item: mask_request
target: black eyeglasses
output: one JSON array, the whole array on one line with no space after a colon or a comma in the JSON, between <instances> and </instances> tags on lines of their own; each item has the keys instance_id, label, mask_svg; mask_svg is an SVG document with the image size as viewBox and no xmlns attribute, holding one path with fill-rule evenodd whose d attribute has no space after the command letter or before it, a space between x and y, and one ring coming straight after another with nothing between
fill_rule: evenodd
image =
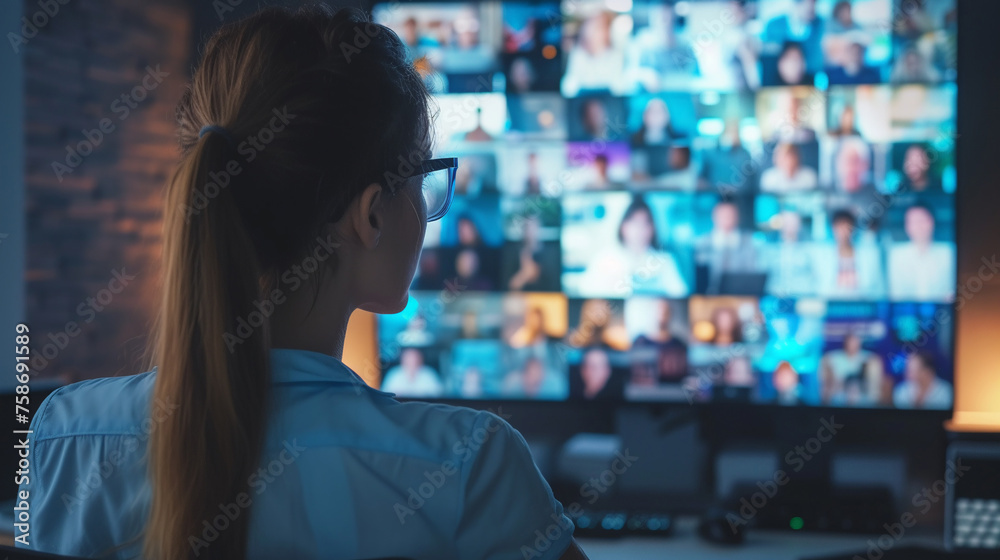
<instances>
[{"instance_id":1,"label":"black eyeglasses","mask_svg":"<svg viewBox=\"0 0 1000 560\"><path fill-rule=\"evenodd\" d=\"M458 163L458 158L445 158L429 159L420 164L412 175L402 178L406 179L422 175L422 193L427 209L427 221L431 222L442 218L449 210L454 194L455 182Z\"/></svg>"}]
</instances>

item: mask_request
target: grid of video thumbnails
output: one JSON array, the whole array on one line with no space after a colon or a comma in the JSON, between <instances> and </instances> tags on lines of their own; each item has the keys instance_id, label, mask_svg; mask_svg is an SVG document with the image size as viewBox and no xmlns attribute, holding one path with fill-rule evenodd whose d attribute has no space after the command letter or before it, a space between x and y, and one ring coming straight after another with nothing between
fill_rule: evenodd
<instances>
[{"instance_id":1,"label":"grid of video thumbnails","mask_svg":"<svg viewBox=\"0 0 1000 560\"><path fill-rule=\"evenodd\" d=\"M398 33L432 92L437 113L435 157L459 157L455 200L447 216L429 225L409 304L402 313L378 318L384 390L412 398L744 402L761 404L948 409L952 406L952 311L956 295L954 126L956 13L953 0L809 0L697 1L576 0L565 2L392 3L375 6L375 18Z\"/></svg>"}]
</instances>

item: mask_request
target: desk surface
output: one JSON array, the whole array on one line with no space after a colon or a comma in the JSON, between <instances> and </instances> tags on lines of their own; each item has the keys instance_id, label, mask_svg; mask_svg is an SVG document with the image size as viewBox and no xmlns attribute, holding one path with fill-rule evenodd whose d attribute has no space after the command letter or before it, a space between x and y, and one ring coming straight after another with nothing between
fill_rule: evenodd
<instances>
[{"instance_id":1,"label":"desk surface","mask_svg":"<svg viewBox=\"0 0 1000 560\"><path fill-rule=\"evenodd\" d=\"M804 557L830 555L839 553L850 554L867 551L869 539L876 540L878 535L817 533L764 530L749 530L743 545L727 546L710 543L699 538L696 533L697 518L680 518L672 535L667 537L630 537L619 539L578 539L579 543L591 560L663 560L667 559L690 560L740 559L745 560L798 560ZM932 535L906 536L893 546L910 545L940 546L941 537Z\"/></svg>"},{"instance_id":2,"label":"desk surface","mask_svg":"<svg viewBox=\"0 0 1000 560\"><path fill-rule=\"evenodd\" d=\"M860 552L868 548L867 540L879 536L825 534L821 533L797 533L778 531L750 531L745 542L740 546L730 547L709 543L699 538L696 533L697 518L680 518L673 534L668 537L635 537L619 539L579 539L579 543L591 560L711 560L720 559L733 560L798 560L805 556L820 556L827 554ZM901 542L934 546L941 542L941 537L926 536L914 538L904 537ZM13 545L13 539L10 533L3 531L0 535L0 544Z\"/></svg>"}]
</instances>

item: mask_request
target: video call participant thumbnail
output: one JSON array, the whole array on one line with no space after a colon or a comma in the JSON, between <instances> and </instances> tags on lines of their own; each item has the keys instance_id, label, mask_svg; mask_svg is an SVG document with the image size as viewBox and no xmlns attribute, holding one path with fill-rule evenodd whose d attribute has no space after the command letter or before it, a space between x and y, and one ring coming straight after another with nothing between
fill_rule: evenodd
<instances>
[{"instance_id":1,"label":"video call participant thumbnail","mask_svg":"<svg viewBox=\"0 0 1000 560\"><path fill-rule=\"evenodd\" d=\"M439 397L443 394L444 388L439 375L431 368L424 364L424 357L420 350L415 348L407 348L401 351L400 364L388 370L382 385L382 391L390 392L402 397L427 398Z\"/></svg>"},{"instance_id":2,"label":"video call participant thumbnail","mask_svg":"<svg viewBox=\"0 0 1000 560\"><path fill-rule=\"evenodd\" d=\"M890 298L894 300L923 301L946 301L954 296L956 279L955 274L955 249L952 244L934 241L935 219L931 208L922 204L916 204L905 211L904 226L908 241L895 244L890 248L888 257L889 291Z\"/></svg>"},{"instance_id":3,"label":"video call participant thumbnail","mask_svg":"<svg viewBox=\"0 0 1000 560\"><path fill-rule=\"evenodd\" d=\"M885 291L885 283L880 248L869 242L856 243L857 219L851 211L842 209L834 212L832 216L832 226L833 242L817 246L815 259L817 283L817 296L833 299L855 299L866 300L883 298Z\"/></svg>"},{"instance_id":4,"label":"video call participant thumbnail","mask_svg":"<svg viewBox=\"0 0 1000 560\"><path fill-rule=\"evenodd\" d=\"M695 262L698 269L698 293L719 294L724 293L724 278L727 273L760 273L757 250L750 233L740 228L739 208L733 201L723 200L717 203L712 211L712 230L695 240Z\"/></svg>"},{"instance_id":5,"label":"video call participant thumbnail","mask_svg":"<svg viewBox=\"0 0 1000 560\"><path fill-rule=\"evenodd\" d=\"M588 348L584 350L579 364L570 367L570 397L587 400L619 400L623 398L624 390L624 376L612 365L611 352L607 347L598 346Z\"/></svg>"},{"instance_id":6,"label":"video call participant thumbnail","mask_svg":"<svg viewBox=\"0 0 1000 560\"><path fill-rule=\"evenodd\" d=\"M687 283L673 254L660 250L657 231L651 209L642 197L636 196L626 209L618 227L617 239L612 248L594 256L588 264L580 280L579 290L585 294L616 296L626 296L632 294L662 295L670 297L684 297L690 292Z\"/></svg>"},{"instance_id":7,"label":"video call participant thumbnail","mask_svg":"<svg viewBox=\"0 0 1000 560\"><path fill-rule=\"evenodd\" d=\"M823 357L820 364L821 402L828 405L839 405L870 406L878 404L883 400L882 387L885 376L882 360L877 354L864 349L860 335L853 332L844 337L842 348L827 352ZM848 385L853 380L859 384L849 389Z\"/></svg>"},{"instance_id":8,"label":"video call participant thumbnail","mask_svg":"<svg viewBox=\"0 0 1000 560\"><path fill-rule=\"evenodd\" d=\"M953 399L953 389L950 383L938 377L935 360L929 353L921 352L915 352L907 358L904 381L897 385L893 393L893 403L899 408L947 409L951 407Z\"/></svg>"}]
</instances>

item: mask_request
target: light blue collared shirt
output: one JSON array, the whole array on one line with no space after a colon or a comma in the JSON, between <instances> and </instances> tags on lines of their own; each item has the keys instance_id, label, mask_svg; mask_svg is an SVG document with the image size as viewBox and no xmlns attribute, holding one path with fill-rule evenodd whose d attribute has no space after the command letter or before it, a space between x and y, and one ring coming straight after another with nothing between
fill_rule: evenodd
<instances>
[{"instance_id":1,"label":"light blue collared shirt","mask_svg":"<svg viewBox=\"0 0 1000 560\"><path fill-rule=\"evenodd\" d=\"M335 357L303 350L275 349L271 351L272 376L271 411L259 471L248 480L250 504L220 504L220 515L250 514L249 559L296 558L354 559L399 556L416 559L511 560L522 558L558 559L571 543L573 525L535 465L522 435L495 413L437 404L395 401L392 394L373 389ZM31 518L29 549L84 556L138 557L142 542L138 538L148 514L150 492L146 476L146 441L159 420L184 411L175 403L151 401L155 371L131 376L89 380L59 388L41 404L32 422L31 475L19 490L29 492ZM225 519L218 517L205 521L203 533L188 540L194 550L203 550Z\"/></svg>"}]
</instances>

